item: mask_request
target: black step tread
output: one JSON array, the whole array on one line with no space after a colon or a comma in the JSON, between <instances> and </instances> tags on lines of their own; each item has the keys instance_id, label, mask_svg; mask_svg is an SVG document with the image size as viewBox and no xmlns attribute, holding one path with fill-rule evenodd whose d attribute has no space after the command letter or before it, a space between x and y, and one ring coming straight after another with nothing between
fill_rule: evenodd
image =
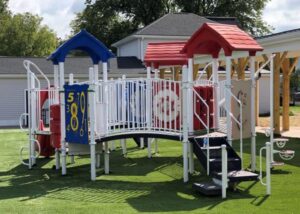
<instances>
[{"instance_id":1,"label":"black step tread","mask_svg":"<svg viewBox=\"0 0 300 214\"><path fill-rule=\"evenodd\" d=\"M228 178L229 182L237 182L246 181L257 180L259 175L255 173L249 171L243 170L236 170L228 172ZM215 173L214 177L221 180L222 174L220 171L219 173Z\"/></svg>"},{"instance_id":2,"label":"black step tread","mask_svg":"<svg viewBox=\"0 0 300 214\"><path fill-rule=\"evenodd\" d=\"M193 185L193 189L198 192L199 192L204 195L209 196L217 196L221 195L222 191L222 190L221 186L218 185L213 182L204 182L202 183L194 183Z\"/></svg>"}]
</instances>

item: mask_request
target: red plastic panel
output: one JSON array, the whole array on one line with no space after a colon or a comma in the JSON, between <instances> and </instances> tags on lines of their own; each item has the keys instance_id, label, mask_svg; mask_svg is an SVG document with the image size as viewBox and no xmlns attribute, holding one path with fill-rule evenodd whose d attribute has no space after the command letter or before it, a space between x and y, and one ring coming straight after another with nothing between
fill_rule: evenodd
<instances>
[{"instance_id":1,"label":"red plastic panel","mask_svg":"<svg viewBox=\"0 0 300 214\"><path fill-rule=\"evenodd\" d=\"M59 104L55 104L50 106L50 129L51 135L50 140L52 147L56 148L60 148L61 146L61 132L60 115L60 106Z\"/></svg>"},{"instance_id":2,"label":"red plastic panel","mask_svg":"<svg viewBox=\"0 0 300 214\"><path fill-rule=\"evenodd\" d=\"M206 103L208 105L209 111L209 127L212 128L214 124L213 123L213 114L214 116L213 110L214 112L213 103L213 87L211 86L195 86L194 88L196 91ZM205 104L196 96L195 95L196 101L195 99L196 103L194 111L201 119L206 125L207 122L207 108ZM194 129L195 131L204 129L205 128L196 115L194 115Z\"/></svg>"}]
</instances>

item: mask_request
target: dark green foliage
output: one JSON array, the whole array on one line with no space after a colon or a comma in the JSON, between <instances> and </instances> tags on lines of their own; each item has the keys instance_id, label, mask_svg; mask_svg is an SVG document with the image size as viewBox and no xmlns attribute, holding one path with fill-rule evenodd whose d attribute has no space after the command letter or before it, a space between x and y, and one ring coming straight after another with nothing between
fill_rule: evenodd
<instances>
[{"instance_id":1,"label":"dark green foliage","mask_svg":"<svg viewBox=\"0 0 300 214\"><path fill-rule=\"evenodd\" d=\"M175 0L181 9L186 12L191 12L203 16L211 16L236 17L239 22L240 26L251 34L256 36L265 34L266 33L270 33L270 26L265 23L262 19L262 13L264 8L266 4L269 0L254 0L250 1L240 0L194 0L190 1L182 0Z\"/></svg>"},{"instance_id":2,"label":"dark green foliage","mask_svg":"<svg viewBox=\"0 0 300 214\"><path fill-rule=\"evenodd\" d=\"M56 48L58 41L55 33L50 29L48 27L41 24L42 18L38 16L28 13L12 15L7 9L7 0L0 0L0 55L5 56L46 56L52 52Z\"/></svg>"},{"instance_id":3,"label":"dark green foliage","mask_svg":"<svg viewBox=\"0 0 300 214\"><path fill-rule=\"evenodd\" d=\"M184 0L95 0L97 1L86 0L86 9L81 13L77 14L76 18L72 23L73 34L77 32L84 27L90 32L95 35L108 46L117 41L129 35L138 29L149 24L168 13L175 12L188 12L197 14L201 16L213 16L236 17L242 28L253 35L261 35L270 32L270 26L265 23L262 19L262 13L265 6L269 0L255 0L251 1L237 0L192 0L188 1Z\"/></svg>"}]
</instances>

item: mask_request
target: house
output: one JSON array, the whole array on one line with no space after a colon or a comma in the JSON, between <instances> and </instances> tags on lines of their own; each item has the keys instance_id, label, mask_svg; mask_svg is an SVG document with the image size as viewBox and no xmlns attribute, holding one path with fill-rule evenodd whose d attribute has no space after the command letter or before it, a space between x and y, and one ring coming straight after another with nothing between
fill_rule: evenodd
<instances>
[{"instance_id":1,"label":"house","mask_svg":"<svg viewBox=\"0 0 300 214\"><path fill-rule=\"evenodd\" d=\"M192 13L169 13L150 24L130 35L111 45L117 48L117 56L135 56L143 61L144 56L148 43L155 42L178 41L184 41L188 40L195 31L201 27L201 25L207 22L216 22L230 24L237 24L236 18L224 17L202 17Z\"/></svg>"},{"instance_id":2,"label":"house","mask_svg":"<svg viewBox=\"0 0 300 214\"><path fill-rule=\"evenodd\" d=\"M23 62L25 59L34 62L50 80L51 84L53 84L53 65L51 61L47 61L46 58L32 57L0 57L0 110L0 127L18 126L20 115L25 112L25 90L27 87L27 82L26 71L23 66ZM146 76L146 72L142 62L135 57L118 57L110 60L108 64L109 70L109 77L114 78L121 78L124 74L130 78ZM69 57L65 63L65 68L66 76L72 72L74 75L74 80L79 82L88 80L88 68L93 65L89 57ZM42 88L46 88L46 81L39 75L37 75L41 82ZM99 66L99 72L101 75L101 66ZM32 71L38 74L38 72L33 69Z\"/></svg>"}]
</instances>

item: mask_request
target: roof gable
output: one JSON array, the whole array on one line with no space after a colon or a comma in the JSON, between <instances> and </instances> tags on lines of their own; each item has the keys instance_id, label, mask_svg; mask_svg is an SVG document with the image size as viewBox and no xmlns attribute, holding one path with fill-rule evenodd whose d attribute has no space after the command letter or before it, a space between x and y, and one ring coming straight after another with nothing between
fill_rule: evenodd
<instances>
[{"instance_id":1,"label":"roof gable","mask_svg":"<svg viewBox=\"0 0 300 214\"><path fill-rule=\"evenodd\" d=\"M70 51L75 50L81 50L86 52L92 59L94 64L96 64L100 62L101 61L107 62L108 59L114 56L108 48L101 42L92 35L85 30L81 30L80 32L64 43L59 47L48 57L54 64L58 64L60 62L64 62L66 57L69 53Z\"/></svg>"},{"instance_id":2,"label":"roof gable","mask_svg":"<svg viewBox=\"0 0 300 214\"><path fill-rule=\"evenodd\" d=\"M140 30L135 33L135 35L150 35L173 36L190 36L203 24L207 22L213 22L211 23L215 22L204 17L202 17L192 13L170 13L162 17Z\"/></svg>"},{"instance_id":3,"label":"roof gable","mask_svg":"<svg viewBox=\"0 0 300 214\"><path fill-rule=\"evenodd\" d=\"M205 23L188 41L184 48L183 47L182 53L187 53L189 57L193 56L195 54L209 54L214 57L218 57L220 50L223 49L226 56L231 56L233 51L249 51L249 54L252 55L257 51L262 51L263 49L254 39L235 25L229 25L214 23Z\"/></svg>"}]
</instances>

